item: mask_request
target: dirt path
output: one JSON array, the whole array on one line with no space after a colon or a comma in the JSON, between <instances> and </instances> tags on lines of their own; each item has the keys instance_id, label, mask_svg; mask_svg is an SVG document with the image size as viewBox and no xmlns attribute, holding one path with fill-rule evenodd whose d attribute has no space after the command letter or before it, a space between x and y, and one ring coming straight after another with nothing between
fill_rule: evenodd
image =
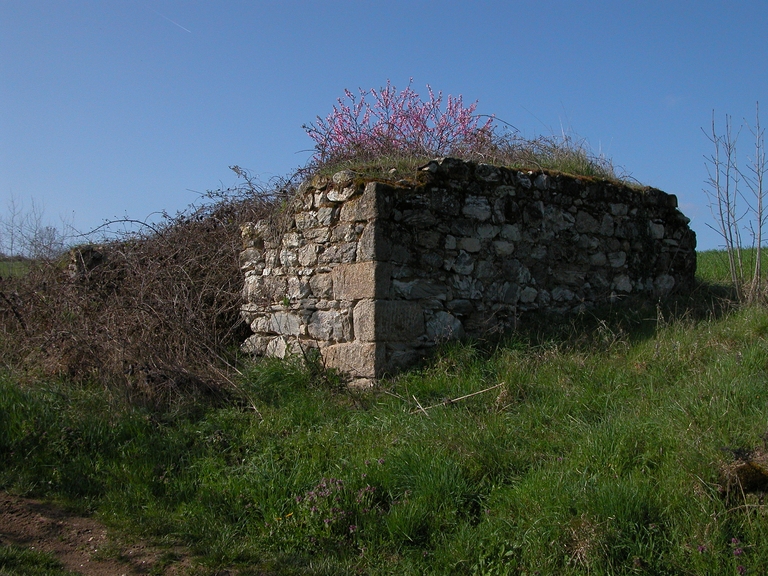
<instances>
[{"instance_id":1,"label":"dirt path","mask_svg":"<svg viewBox=\"0 0 768 576\"><path fill-rule=\"evenodd\" d=\"M17 497L0 491L0 545L14 545L51 553L59 559L67 570L86 576L129 576L147 574L154 568L161 568L158 564L169 563L166 569L155 572L170 575L183 574L191 564L189 557L175 549L174 562L168 563L168 551L140 544L124 545L109 538L105 527L94 519L73 515L56 506L39 501Z\"/></svg>"}]
</instances>

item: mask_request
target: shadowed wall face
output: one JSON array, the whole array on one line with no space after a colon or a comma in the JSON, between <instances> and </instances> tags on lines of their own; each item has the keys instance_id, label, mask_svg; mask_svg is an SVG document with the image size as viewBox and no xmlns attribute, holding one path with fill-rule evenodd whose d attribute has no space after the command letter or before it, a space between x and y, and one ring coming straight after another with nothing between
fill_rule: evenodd
<instances>
[{"instance_id":1,"label":"shadowed wall face","mask_svg":"<svg viewBox=\"0 0 768 576\"><path fill-rule=\"evenodd\" d=\"M361 379L374 379L408 366L441 340L514 329L517 317L531 310L543 309L564 313L633 297L657 298L692 287L695 273L695 237L674 196L651 188L635 188L616 183L541 172L520 171L443 158L424 166L419 184L361 182L352 171L338 172L332 179L317 177L301 186L292 208L292 217L287 228L279 232L263 222L243 226L244 250L241 257L245 274L243 316L254 332L243 348L256 355L280 356L317 349L327 365Z\"/></svg>"}]
</instances>

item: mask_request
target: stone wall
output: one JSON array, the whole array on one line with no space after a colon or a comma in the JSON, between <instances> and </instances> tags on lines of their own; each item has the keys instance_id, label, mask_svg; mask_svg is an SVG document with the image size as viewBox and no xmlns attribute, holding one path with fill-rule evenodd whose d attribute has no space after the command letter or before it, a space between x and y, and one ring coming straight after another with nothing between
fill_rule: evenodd
<instances>
[{"instance_id":1,"label":"stone wall","mask_svg":"<svg viewBox=\"0 0 768 576\"><path fill-rule=\"evenodd\" d=\"M245 277L243 316L255 333L243 345L252 354L278 356L318 349L327 367L336 368L356 378L374 379L408 366L439 341L512 329L520 316L531 310L544 309L563 313L602 304L644 298L655 299L692 286L696 266L695 237L674 196L655 189L629 187L618 183L543 172L520 171L442 158L422 168L417 183L365 182L349 171L338 172L331 178L316 177L300 187L289 221L281 233L264 221L244 226L242 260Z\"/></svg>"}]
</instances>

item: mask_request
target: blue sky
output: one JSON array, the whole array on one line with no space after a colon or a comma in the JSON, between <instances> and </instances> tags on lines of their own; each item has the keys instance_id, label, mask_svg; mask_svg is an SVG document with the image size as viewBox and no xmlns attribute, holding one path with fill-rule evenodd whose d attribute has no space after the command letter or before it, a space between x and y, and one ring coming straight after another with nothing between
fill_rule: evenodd
<instances>
[{"instance_id":1,"label":"blue sky","mask_svg":"<svg viewBox=\"0 0 768 576\"><path fill-rule=\"evenodd\" d=\"M413 77L413 88L424 96L427 86L479 103L478 113L496 115L528 136L572 131L642 182L678 195L681 208L692 219L701 250L719 246L719 239L706 225L712 221L703 189L707 176L704 159L712 150L701 130L710 126L713 109L720 126L727 112L737 124L754 118L755 103L768 95L768 2L762 1L481 1L467 2L381 1L248 1L100 0L0 0L0 210L10 199L41 204L53 225L63 217L85 232L112 217L144 218L163 209L174 212L197 200L200 192L237 182L228 166L238 164L264 179L290 172L310 159L312 143L300 126L328 113L344 89L381 87L388 80L403 89ZM751 146L747 133L741 136L745 153Z\"/></svg>"}]
</instances>

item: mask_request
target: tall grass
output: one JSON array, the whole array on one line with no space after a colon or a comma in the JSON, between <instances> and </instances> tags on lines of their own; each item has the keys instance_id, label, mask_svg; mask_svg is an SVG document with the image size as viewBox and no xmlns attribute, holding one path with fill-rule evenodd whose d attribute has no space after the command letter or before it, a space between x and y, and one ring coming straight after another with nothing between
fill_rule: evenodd
<instances>
[{"instance_id":1,"label":"tall grass","mask_svg":"<svg viewBox=\"0 0 768 576\"><path fill-rule=\"evenodd\" d=\"M652 327L597 321L601 331L564 338L519 336L490 350L470 343L448 345L427 365L384 384L380 392L364 395L335 391L300 363L268 361L250 367L240 383L245 396L239 405L177 404L161 412L126 402L120 395L98 387L52 382L23 383L7 372L0 383L0 459L0 486L16 492L58 498L97 514L112 527L162 543L188 545L211 571L223 566L238 567L241 574L638 574L759 574L768 572L768 522L761 494L727 492L723 473L738 455L763 447L768 411L768 311L746 307L726 314L672 319L665 311L649 312ZM448 401L501 383L502 387L458 401Z\"/></svg>"}]
</instances>

